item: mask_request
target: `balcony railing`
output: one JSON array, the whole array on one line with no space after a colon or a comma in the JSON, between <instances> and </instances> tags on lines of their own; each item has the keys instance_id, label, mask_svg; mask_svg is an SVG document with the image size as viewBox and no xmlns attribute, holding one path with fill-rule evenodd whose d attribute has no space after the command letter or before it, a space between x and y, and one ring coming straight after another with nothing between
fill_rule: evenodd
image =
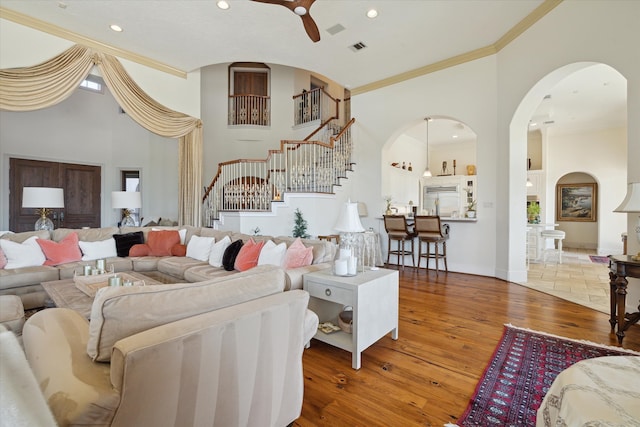
<instances>
[{"instance_id":1,"label":"balcony railing","mask_svg":"<svg viewBox=\"0 0 640 427\"><path fill-rule=\"evenodd\" d=\"M339 100L335 99L322 88L318 88L310 91L305 91L293 97L295 107L294 118L294 124L298 125L320 120L322 123L332 117L339 118Z\"/></svg>"},{"instance_id":2,"label":"balcony railing","mask_svg":"<svg viewBox=\"0 0 640 427\"><path fill-rule=\"evenodd\" d=\"M333 193L333 185L339 185L339 178L345 178L352 167L353 142L351 136L351 127L356 119L352 119L344 128L340 128L333 120L328 121L302 141L281 141L280 150L270 150L266 159L241 159L220 163L216 175L205 191L203 199L203 225L211 227L221 211L271 211L271 201L281 201L285 192L296 193L308 192Z\"/></svg>"},{"instance_id":3,"label":"balcony railing","mask_svg":"<svg viewBox=\"0 0 640 427\"><path fill-rule=\"evenodd\" d=\"M270 126L270 119L271 103L270 97L266 96L248 95L229 95L229 105L228 110L229 114L228 125L247 125Z\"/></svg>"}]
</instances>

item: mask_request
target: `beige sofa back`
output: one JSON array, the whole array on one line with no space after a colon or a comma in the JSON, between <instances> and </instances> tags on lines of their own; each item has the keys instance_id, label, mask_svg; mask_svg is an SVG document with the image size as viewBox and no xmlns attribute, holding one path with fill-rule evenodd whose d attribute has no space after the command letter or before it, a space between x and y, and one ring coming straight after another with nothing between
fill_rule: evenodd
<instances>
[{"instance_id":1,"label":"beige sofa back","mask_svg":"<svg viewBox=\"0 0 640 427\"><path fill-rule=\"evenodd\" d=\"M303 326L309 297L306 292L297 290L273 295L185 319L158 327L119 341L114 348L111 364L111 383L121 394L120 404L113 419L112 426L158 426L165 425L188 426L204 425L225 427L230 426L287 426L299 417L302 408L303 386L302 352L304 347Z\"/></svg>"},{"instance_id":2,"label":"beige sofa back","mask_svg":"<svg viewBox=\"0 0 640 427\"><path fill-rule=\"evenodd\" d=\"M256 267L247 271L202 282L181 284L129 287L103 288L97 292L91 311L90 332L87 347L87 352L94 361L109 361L113 345L121 339L160 325L276 293L283 291L285 286L285 274L283 270L274 266L265 265Z\"/></svg>"}]
</instances>

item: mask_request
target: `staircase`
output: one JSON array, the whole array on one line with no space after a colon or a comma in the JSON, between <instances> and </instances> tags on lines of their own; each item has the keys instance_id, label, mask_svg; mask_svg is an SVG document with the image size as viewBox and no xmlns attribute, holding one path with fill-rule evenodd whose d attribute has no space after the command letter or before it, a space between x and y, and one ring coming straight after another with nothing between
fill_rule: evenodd
<instances>
[{"instance_id":1,"label":"staircase","mask_svg":"<svg viewBox=\"0 0 640 427\"><path fill-rule=\"evenodd\" d=\"M346 178L353 165L352 157L353 143L351 136L351 127L356 119L352 119L343 126L339 125L337 114L319 125L317 129L301 141L287 140L281 141L279 149L269 151L266 159L241 159L219 163L216 175L206 189L203 199L203 225L213 227L221 212L247 211L252 212L271 212L273 203L282 202L285 193L333 193L335 186L340 185L340 179Z\"/></svg>"}]
</instances>

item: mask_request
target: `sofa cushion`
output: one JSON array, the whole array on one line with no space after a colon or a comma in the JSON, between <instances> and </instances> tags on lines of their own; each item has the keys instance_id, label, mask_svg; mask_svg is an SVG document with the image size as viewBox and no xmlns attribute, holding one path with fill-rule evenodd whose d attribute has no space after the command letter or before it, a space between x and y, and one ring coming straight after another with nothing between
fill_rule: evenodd
<instances>
[{"instance_id":1,"label":"sofa cushion","mask_svg":"<svg viewBox=\"0 0 640 427\"><path fill-rule=\"evenodd\" d=\"M212 247L215 242L215 238L211 237L202 237L194 235L189 241L186 248L186 256L195 259L208 262Z\"/></svg>"},{"instance_id":2,"label":"sofa cushion","mask_svg":"<svg viewBox=\"0 0 640 427\"><path fill-rule=\"evenodd\" d=\"M114 234L113 237L115 241L117 254L120 257L125 257L129 256L129 252L132 246L144 243L144 236L142 231L138 231L122 234Z\"/></svg>"},{"instance_id":3,"label":"sofa cushion","mask_svg":"<svg viewBox=\"0 0 640 427\"><path fill-rule=\"evenodd\" d=\"M117 257L117 252L114 238L112 237L108 239L100 241L79 241L79 246L83 253L82 260L87 261L113 257Z\"/></svg>"},{"instance_id":4,"label":"sofa cushion","mask_svg":"<svg viewBox=\"0 0 640 427\"><path fill-rule=\"evenodd\" d=\"M51 239L58 242L71 233L77 233L79 241L91 242L102 241L112 237L112 236L120 231L117 227L103 227L101 228L86 228L78 229L62 228L54 229L51 233Z\"/></svg>"},{"instance_id":5,"label":"sofa cushion","mask_svg":"<svg viewBox=\"0 0 640 427\"><path fill-rule=\"evenodd\" d=\"M7 263L4 269L11 269L43 265L46 259L40 247L37 242L38 237L32 236L20 243L4 239L0 240L0 245L7 259Z\"/></svg>"},{"instance_id":6,"label":"sofa cushion","mask_svg":"<svg viewBox=\"0 0 640 427\"><path fill-rule=\"evenodd\" d=\"M235 260L234 265L234 269L238 271L245 271L256 266L257 266L260 253L265 243L264 241L257 242L250 238L247 243L242 246Z\"/></svg>"},{"instance_id":7,"label":"sofa cushion","mask_svg":"<svg viewBox=\"0 0 640 427\"><path fill-rule=\"evenodd\" d=\"M21 232L17 233L9 232L4 233L0 236L0 240L7 240L18 243L22 243L29 238L35 236L40 239L50 239L50 232L47 230L40 230L36 231Z\"/></svg>"},{"instance_id":8,"label":"sofa cushion","mask_svg":"<svg viewBox=\"0 0 640 427\"><path fill-rule=\"evenodd\" d=\"M0 269L4 269L7 263L7 259L1 247L0 248Z\"/></svg>"},{"instance_id":9,"label":"sofa cushion","mask_svg":"<svg viewBox=\"0 0 640 427\"><path fill-rule=\"evenodd\" d=\"M129 251L129 256L132 257L147 257L151 254L151 249L148 244L136 244L131 247Z\"/></svg>"},{"instance_id":10,"label":"sofa cushion","mask_svg":"<svg viewBox=\"0 0 640 427\"><path fill-rule=\"evenodd\" d=\"M183 279L185 271L193 267L205 264L207 261L201 261L188 257L177 257L171 256L169 257L162 257L158 260L157 269L159 272L167 274L178 279Z\"/></svg>"},{"instance_id":11,"label":"sofa cushion","mask_svg":"<svg viewBox=\"0 0 640 427\"><path fill-rule=\"evenodd\" d=\"M185 257L187 253L187 246L182 244L175 244L171 249L171 255L174 256L181 257Z\"/></svg>"},{"instance_id":12,"label":"sofa cushion","mask_svg":"<svg viewBox=\"0 0 640 427\"><path fill-rule=\"evenodd\" d=\"M313 247L306 247L298 237L287 249L283 262L283 268L288 269L306 266L312 264L313 258Z\"/></svg>"},{"instance_id":13,"label":"sofa cushion","mask_svg":"<svg viewBox=\"0 0 640 427\"><path fill-rule=\"evenodd\" d=\"M156 256L171 256L171 248L175 245L180 243L180 236L177 230L158 230L149 232L147 243L150 249L150 253L147 255Z\"/></svg>"},{"instance_id":14,"label":"sofa cushion","mask_svg":"<svg viewBox=\"0 0 640 427\"><path fill-rule=\"evenodd\" d=\"M235 260L239 252L243 245L243 240L236 240L229 245L226 249L224 253L222 262L223 264L223 268L228 271L233 271L235 264Z\"/></svg>"},{"instance_id":15,"label":"sofa cushion","mask_svg":"<svg viewBox=\"0 0 640 427\"><path fill-rule=\"evenodd\" d=\"M79 246L79 242L77 233L70 233L59 242L57 242L50 240L37 239L36 241L40 247L46 258L44 265L58 265L70 262L75 262L81 260L82 254Z\"/></svg>"},{"instance_id":16,"label":"sofa cushion","mask_svg":"<svg viewBox=\"0 0 640 427\"><path fill-rule=\"evenodd\" d=\"M168 226L170 227L152 227L151 230L152 232L157 231L177 231L180 239L178 243L182 244L186 244L187 229L185 228L172 227Z\"/></svg>"},{"instance_id":17,"label":"sofa cushion","mask_svg":"<svg viewBox=\"0 0 640 427\"><path fill-rule=\"evenodd\" d=\"M223 257L226 250L231 243L231 238L227 235L220 240L215 242L212 247L209 259L209 264L213 267L223 267Z\"/></svg>"},{"instance_id":18,"label":"sofa cushion","mask_svg":"<svg viewBox=\"0 0 640 427\"><path fill-rule=\"evenodd\" d=\"M87 352L92 359L98 361L110 361L112 346L119 340L145 330L181 319L284 291L285 275L282 269L272 266L260 266L250 270L202 282L181 284L126 287L106 287L99 290L92 305L91 320L89 325L90 333L87 345Z\"/></svg>"}]
</instances>

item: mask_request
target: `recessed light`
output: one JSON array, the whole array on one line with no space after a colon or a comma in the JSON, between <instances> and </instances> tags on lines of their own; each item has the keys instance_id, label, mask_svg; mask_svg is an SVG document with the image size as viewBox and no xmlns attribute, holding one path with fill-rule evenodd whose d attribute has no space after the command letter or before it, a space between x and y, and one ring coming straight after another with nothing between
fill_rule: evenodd
<instances>
[{"instance_id":1,"label":"recessed light","mask_svg":"<svg viewBox=\"0 0 640 427\"><path fill-rule=\"evenodd\" d=\"M111 24L113 25L110 25L110 29L116 32L121 32L124 30L121 27L115 24Z\"/></svg>"},{"instance_id":2,"label":"recessed light","mask_svg":"<svg viewBox=\"0 0 640 427\"><path fill-rule=\"evenodd\" d=\"M372 19L377 17L378 15L378 11L375 9L369 9L366 14L368 18L370 18Z\"/></svg>"},{"instance_id":3,"label":"recessed light","mask_svg":"<svg viewBox=\"0 0 640 427\"><path fill-rule=\"evenodd\" d=\"M456 135L455 133L452 137L453 139L457 139L458 137L457 133Z\"/></svg>"},{"instance_id":4,"label":"recessed light","mask_svg":"<svg viewBox=\"0 0 640 427\"><path fill-rule=\"evenodd\" d=\"M221 0L217 2L217 7L223 10L225 10L229 9L230 6L228 2L223 0Z\"/></svg>"}]
</instances>

